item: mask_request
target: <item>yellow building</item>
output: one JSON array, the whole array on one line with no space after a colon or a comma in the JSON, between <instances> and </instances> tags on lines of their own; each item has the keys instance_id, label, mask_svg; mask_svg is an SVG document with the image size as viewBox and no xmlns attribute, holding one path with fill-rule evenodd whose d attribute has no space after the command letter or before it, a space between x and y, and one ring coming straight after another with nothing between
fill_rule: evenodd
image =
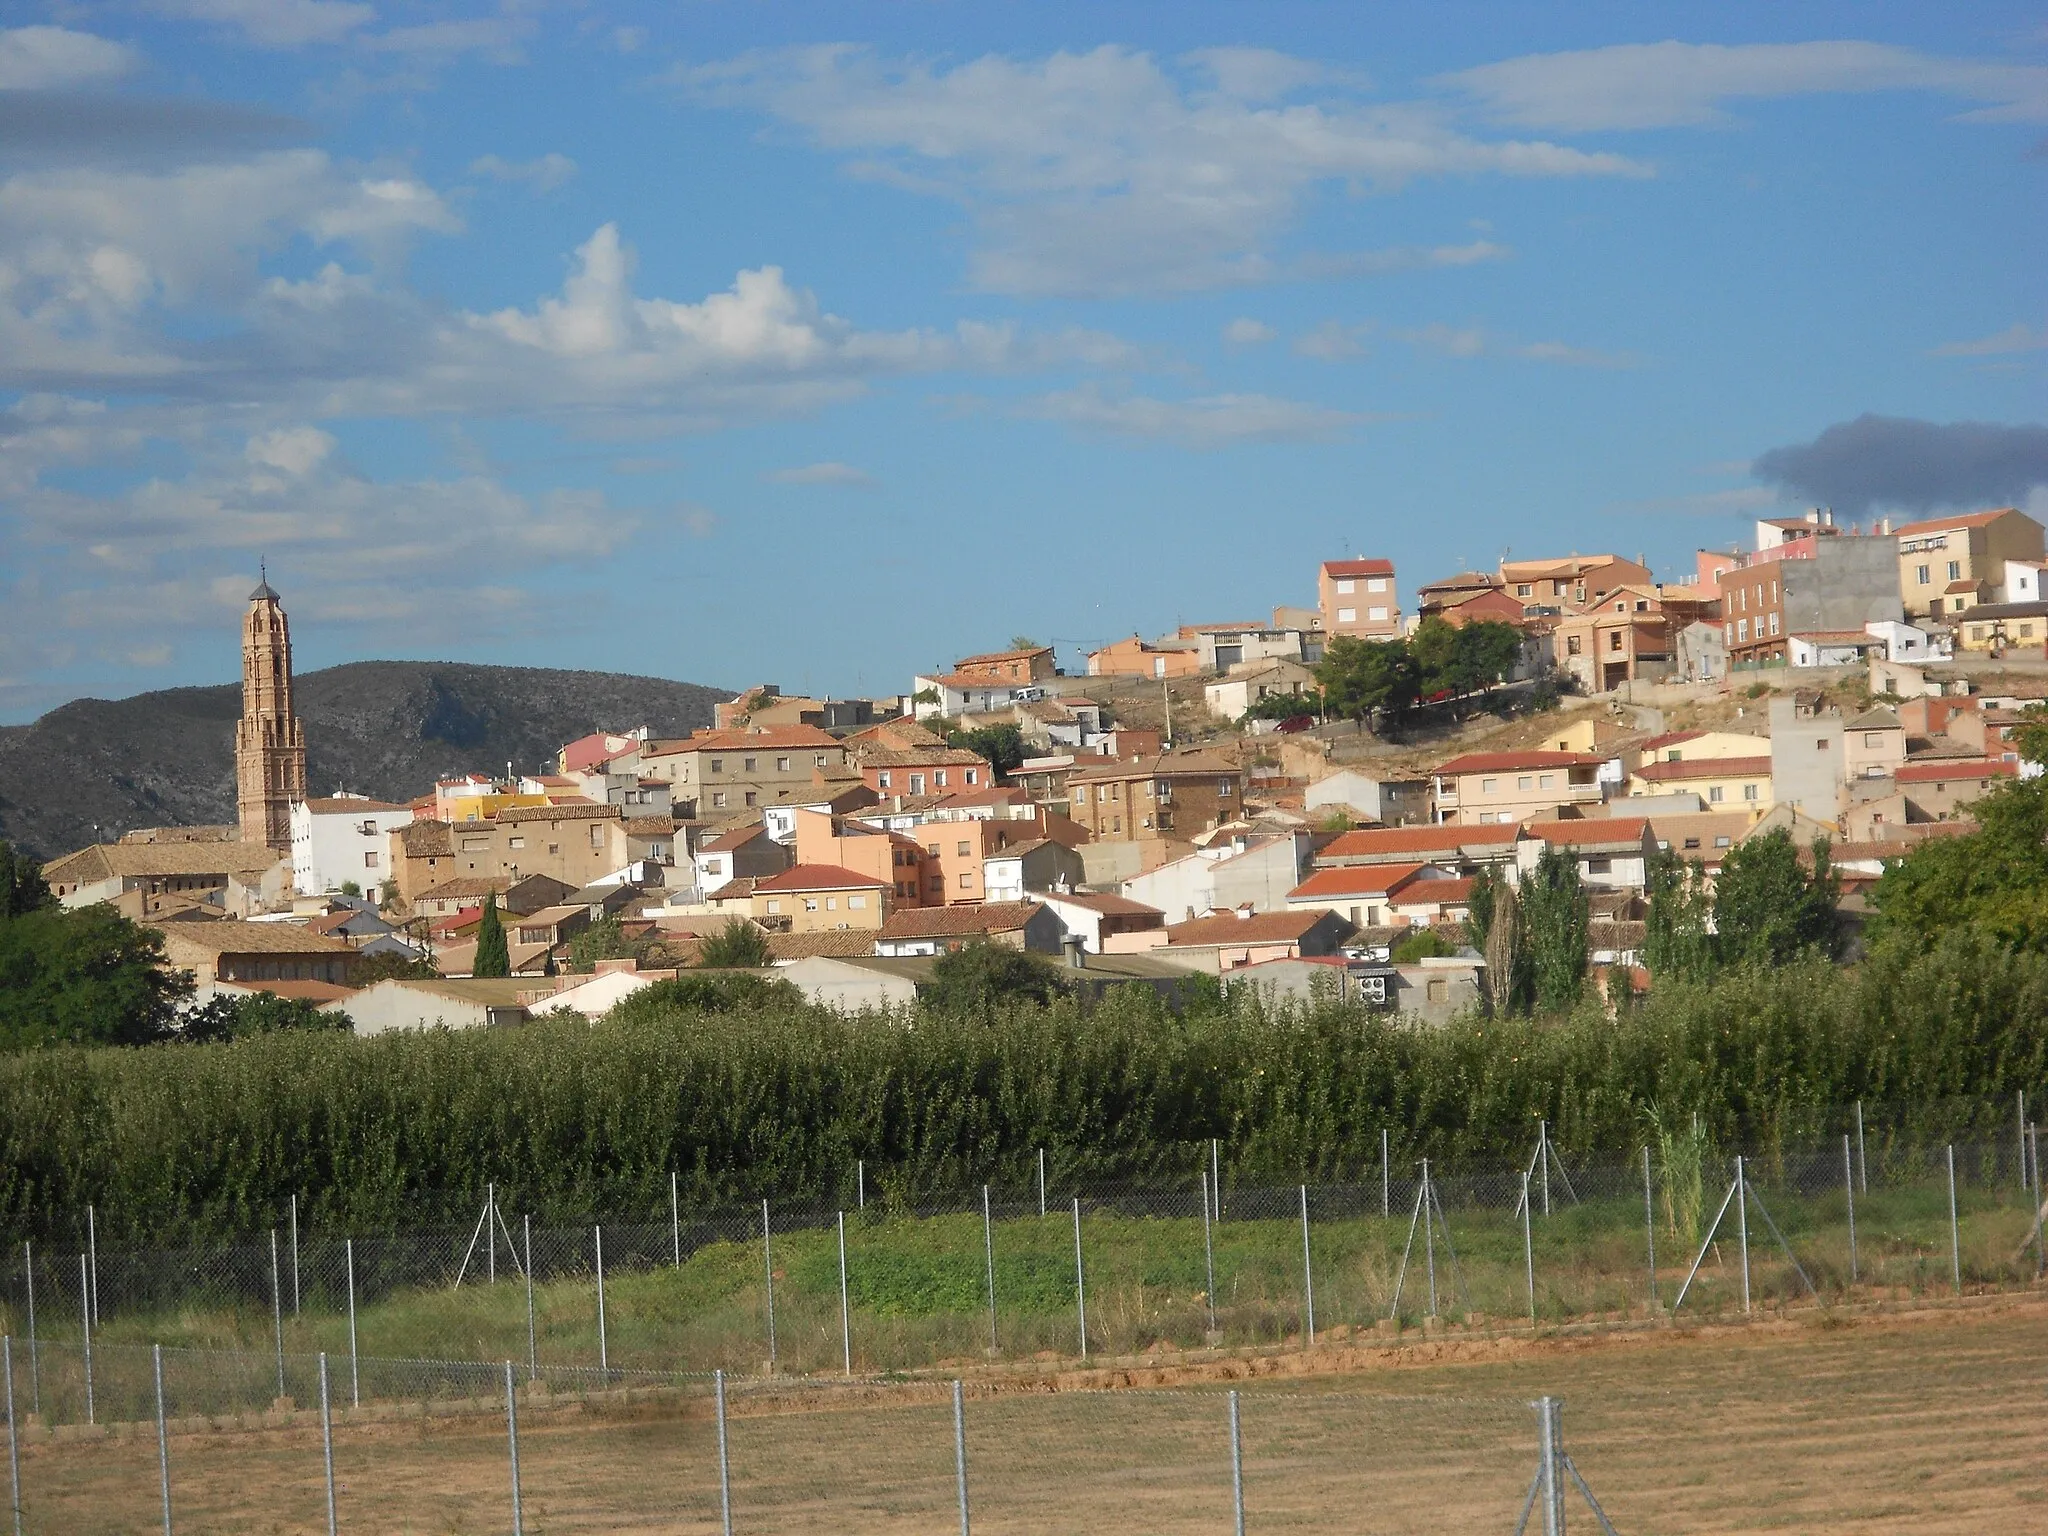
<instances>
[{"instance_id":1,"label":"yellow building","mask_svg":"<svg viewBox=\"0 0 2048 1536\"><path fill-rule=\"evenodd\" d=\"M2013 507L1912 523L1898 529L1901 591L1907 618L1938 617L1951 619L1983 603L1995 602L2003 592L2006 561L2040 561L2043 557L2043 529L2039 523Z\"/></svg>"},{"instance_id":2,"label":"yellow building","mask_svg":"<svg viewBox=\"0 0 2048 1536\"><path fill-rule=\"evenodd\" d=\"M780 874L755 881L752 893L752 915L757 923L773 931L808 933L844 929L879 930L888 916L890 883L868 874L834 866L799 864Z\"/></svg>"},{"instance_id":3,"label":"yellow building","mask_svg":"<svg viewBox=\"0 0 2048 1536\"><path fill-rule=\"evenodd\" d=\"M1632 797L1669 795L1679 793L1697 794L1704 807L1751 810L1767 808L1773 804L1771 762L1767 743L1749 740L1767 748L1763 754L1749 757L1711 757L1692 760L1668 759L1645 762L1629 775L1628 794Z\"/></svg>"}]
</instances>

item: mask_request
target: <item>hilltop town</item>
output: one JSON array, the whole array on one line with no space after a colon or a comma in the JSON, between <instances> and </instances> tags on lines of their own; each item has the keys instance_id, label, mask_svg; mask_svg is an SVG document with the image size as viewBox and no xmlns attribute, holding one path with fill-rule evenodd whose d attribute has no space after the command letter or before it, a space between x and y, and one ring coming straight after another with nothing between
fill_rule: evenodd
<instances>
[{"instance_id":1,"label":"hilltop town","mask_svg":"<svg viewBox=\"0 0 2048 1536\"><path fill-rule=\"evenodd\" d=\"M719 704L713 726L670 738L630 721L561 745L549 763L440 780L403 803L309 787L284 600L264 579L244 617L237 826L143 828L55 859L44 875L64 906L106 902L155 931L199 999L264 991L347 1013L359 1033L436 1023L497 1023L564 1006L595 1018L638 987L703 962L706 942L743 923L779 973L820 1001L847 1007L909 999L937 955L977 940L1055 956L1078 985L1170 985L1194 972L1304 995L1314 986L1425 1018L1447 1018L1481 999L1485 962L1465 934L1477 878L1522 879L1547 850L1569 854L1590 897L1587 964L1601 986L1642 990L1646 885L1661 852L1697 863L1709 885L1728 850L1780 830L1804 849L1826 839L1851 925L1888 858L1971 826L1971 804L2003 779L2035 772L2013 739L2048 686L2042 525L2008 507L1899 526L1842 527L1826 512L1756 523L1752 549L1702 552L1682 583L1613 553L1518 561L1423 582L1404 606L1398 572L1382 558L1325 560L1315 570L1315 604L1106 643L1072 671L1027 637L932 668L889 698L797 698L766 682Z\"/></svg>"}]
</instances>

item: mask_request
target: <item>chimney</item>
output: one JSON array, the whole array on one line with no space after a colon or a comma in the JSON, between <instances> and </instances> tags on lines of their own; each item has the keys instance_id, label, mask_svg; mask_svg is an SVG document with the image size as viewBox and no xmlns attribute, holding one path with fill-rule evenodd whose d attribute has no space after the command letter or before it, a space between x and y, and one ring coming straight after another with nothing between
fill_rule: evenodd
<instances>
[{"instance_id":1,"label":"chimney","mask_svg":"<svg viewBox=\"0 0 2048 1536\"><path fill-rule=\"evenodd\" d=\"M1066 952L1066 960L1069 968L1078 970L1086 968L1086 951L1082 937L1077 934L1067 934L1063 940L1063 946Z\"/></svg>"},{"instance_id":2,"label":"chimney","mask_svg":"<svg viewBox=\"0 0 2048 1536\"><path fill-rule=\"evenodd\" d=\"M1235 914L1239 921L1249 921L1255 914L1255 909L1251 903L1244 903L1237 908Z\"/></svg>"}]
</instances>

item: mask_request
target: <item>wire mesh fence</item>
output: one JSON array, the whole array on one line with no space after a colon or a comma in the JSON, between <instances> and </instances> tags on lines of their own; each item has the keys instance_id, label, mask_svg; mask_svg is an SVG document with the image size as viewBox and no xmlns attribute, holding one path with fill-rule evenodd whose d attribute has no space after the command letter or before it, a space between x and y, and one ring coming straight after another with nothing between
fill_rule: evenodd
<instances>
[{"instance_id":1,"label":"wire mesh fence","mask_svg":"<svg viewBox=\"0 0 2048 1536\"><path fill-rule=\"evenodd\" d=\"M2008 1134L1931 1147L1861 1119L1829 1141L1722 1156L1696 1135L1667 1135L1632 1159L1574 1158L1540 1126L1527 1151L1501 1167L1443 1169L1387 1151L1361 1178L1273 1189L1219 1182L1220 1157L1178 1187L1032 1188L908 1206L760 1204L707 1214L672 1206L667 1219L538 1225L487 1187L467 1228L352 1235L302 1229L295 1214L255 1242L148 1251L100 1245L88 1216L84 1245L63 1251L22 1239L0 1254L0 1330L19 1339L31 1405L50 1423L88 1422L116 1385L111 1350L149 1343L271 1356L266 1395L240 1400L305 1399L289 1361L328 1353L360 1401L381 1360L513 1361L527 1381L579 1370L606 1384L649 1370L772 1377L932 1370L954 1360L1132 1357L1162 1350L1257 1349L1423 1327L1464 1329L1738 1315L1814 1300L1849 1302L2032 1286L2043 1276L2037 1134L2018 1105Z\"/></svg>"}]
</instances>

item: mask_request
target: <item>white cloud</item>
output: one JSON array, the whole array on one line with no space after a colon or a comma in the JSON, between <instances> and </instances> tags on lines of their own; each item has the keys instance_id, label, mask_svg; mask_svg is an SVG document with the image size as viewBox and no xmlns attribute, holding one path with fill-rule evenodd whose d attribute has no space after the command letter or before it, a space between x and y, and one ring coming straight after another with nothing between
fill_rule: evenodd
<instances>
[{"instance_id":1,"label":"white cloud","mask_svg":"<svg viewBox=\"0 0 2048 1536\"><path fill-rule=\"evenodd\" d=\"M1932 349L1933 356L1987 356L2008 355L2048 349L2048 326L2034 327L2022 322L2017 322L2005 330L1973 340L1945 344Z\"/></svg>"},{"instance_id":2,"label":"white cloud","mask_svg":"<svg viewBox=\"0 0 2048 1536\"><path fill-rule=\"evenodd\" d=\"M1297 355L1323 361L1342 361L1362 356L1366 350L1365 339L1373 328L1368 324L1351 325L1334 320L1328 320L1296 338L1290 348Z\"/></svg>"},{"instance_id":3,"label":"white cloud","mask_svg":"<svg viewBox=\"0 0 2048 1536\"><path fill-rule=\"evenodd\" d=\"M0 29L0 91L53 89L100 83L131 73L139 61L130 48L95 35L53 26L31 26L13 29Z\"/></svg>"},{"instance_id":4,"label":"white cloud","mask_svg":"<svg viewBox=\"0 0 2048 1536\"><path fill-rule=\"evenodd\" d=\"M1223 329L1223 338L1226 343L1235 346L1249 346L1261 344L1273 340L1277 333L1273 327L1254 318L1240 317L1229 321Z\"/></svg>"},{"instance_id":5,"label":"white cloud","mask_svg":"<svg viewBox=\"0 0 2048 1536\"><path fill-rule=\"evenodd\" d=\"M1396 331L1395 336L1421 349L1460 359L1494 356L1567 366L1620 369L1638 366L1640 360L1631 354L1606 351L1554 341L1518 342L1496 335L1479 326L1454 327L1439 322L1423 327Z\"/></svg>"},{"instance_id":6,"label":"white cloud","mask_svg":"<svg viewBox=\"0 0 2048 1536\"><path fill-rule=\"evenodd\" d=\"M1313 82L1320 70L1276 54L1203 55L1193 71L1170 71L1148 55L1112 47L1024 62L990 55L947 69L841 45L752 54L679 72L675 79L699 100L762 110L848 158L851 172L963 204L979 232L971 276L985 290L1022 293L1147 293L1271 281L1290 274L1276 247L1310 194L1323 185L1392 188L1421 177L1486 174L1564 178L1645 174L1635 161L1538 141L1488 141L1456 131L1428 107L1363 103L1335 90L1316 102L1262 100Z\"/></svg>"},{"instance_id":7,"label":"white cloud","mask_svg":"<svg viewBox=\"0 0 2048 1536\"><path fill-rule=\"evenodd\" d=\"M302 478L327 459L337 444L332 434L310 425L276 429L250 439L244 450L244 456L250 463L280 470L291 478Z\"/></svg>"},{"instance_id":8,"label":"white cloud","mask_svg":"<svg viewBox=\"0 0 2048 1536\"><path fill-rule=\"evenodd\" d=\"M1315 253L1294 262L1294 275L1320 279L1381 274L1421 268L1463 267L1508 258L1512 253L1508 246L1482 239L1457 245L1423 246L1401 246L1346 253Z\"/></svg>"},{"instance_id":9,"label":"white cloud","mask_svg":"<svg viewBox=\"0 0 2048 1536\"><path fill-rule=\"evenodd\" d=\"M575 176L578 170L577 162L567 156L554 151L528 161L510 161L494 154L483 156L472 162L469 168L471 174L485 176L501 182L522 182L530 184L535 192L542 193L554 190Z\"/></svg>"},{"instance_id":10,"label":"white cloud","mask_svg":"<svg viewBox=\"0 0 2048 1536\"><path fill-rule=\"evenodd\" d=\"M2038 121L2048 117L2048 67L1946 58L1863 40L1729 46L1668 41L1518 57L1443 76L1440 82L1475 96L1493 118L1522 127L1570 131L1624 130L1708 125L1726 121L1725 102L1819 94L1923 91L1979 104L1969 116L1989 120Z\"/></svg>"},{"instance_id":11,"label":"white cloud","mask_svg":"<svg viewBox=\"0 0 2048 1536\"><path fill-rule=\"evenodd\" d=\"M841 462L827 461L802 466L790 467L768 472L763 478L772 483L799 485L825 485L855 488L873 488L876 482L868 472Z\"/></svg>"},{"instance_id":12,"label":"white cloud","mask_svg":"<svg viewBox=\"0 0 2048 1536\"><path fill-rule=\"evenodd\" d=\"M1242 443L1318 441L1337 437L1377 417L1258 394L1224 394L1174 401L1135 395L1110 396L1092 385L1041 395L1016 406L1015 414L1115 435L1175 442L1192 448L1210 448Z\"/></svg>"},{"instance_id":13,"label":"white cloud","mask_svg":"<svg viewBox=\"0 0 2048 1536\"><path fill-rule=\"evenodd\" d=\"M287 49L342 41L375 19L375 7L352 0L154 0L153 9L170 16L225 25L241 33L249 41L264 48Z\"/></svg>"},{"instance_id":14,"label":"white cloud","mask_svg":"<svg viewBox=\"0 0 2048 1536\"><path fill-rule=\"evenodd\" d=\"M452 59L473 52L495 63L510 64L524 61L523 42L532 34L535 25L531 18L514 15L445 20L395 28L361 38L362 46L374 52L401 55L427 62Z\"/></svg>"}]
</instances>

